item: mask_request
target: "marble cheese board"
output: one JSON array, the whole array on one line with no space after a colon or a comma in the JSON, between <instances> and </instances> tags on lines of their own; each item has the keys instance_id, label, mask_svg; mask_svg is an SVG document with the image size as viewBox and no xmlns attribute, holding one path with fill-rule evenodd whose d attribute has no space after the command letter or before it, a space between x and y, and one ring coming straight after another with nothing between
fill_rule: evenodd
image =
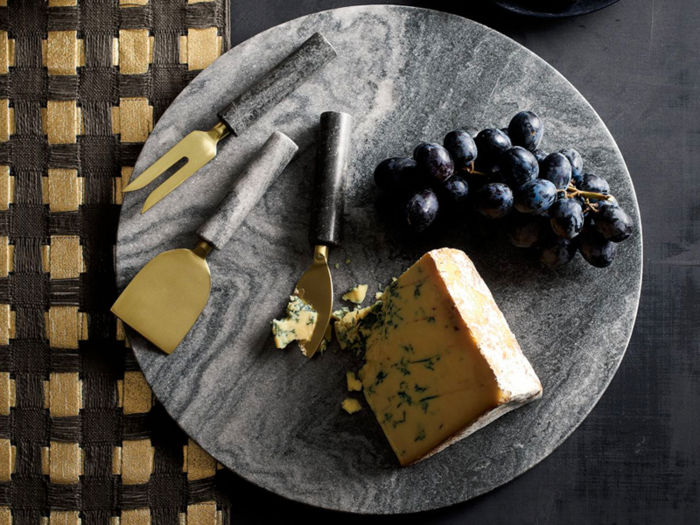
<instances>
[{"instance_id":1,"label":"marble cheese board","mask_svg":"<svg viewBox=\"0 0 700 525\"><path fill-rule=\"evenodd\" d=\"M191 130L211 128L232 90L239 94L315 31L324 32L340 56L240 137L223 142L216 158L145 215L138 213L150 189L124 195L116 252L118 285L120 289L155 255L166 249L194 245L196 228L207 218L235 175L275 129L287 134L301 147L298 155L243 224L233 242L208 258L213 277L211 297L196 325L172 355L164 355L131 330L128 337L153 392L183 429L217 460L251 482L288 498L330 509L360 513L389 514L434 509L470 499L506 483L544 459L583 421L605 390L625 353L636 315L641 281L642 247L638 207L632 182L617 146L602 121L578 91L547 63L505 36L472 21L442 12L404 7L376 6L344 8L310 15L270 29L229 51L200 75L181 94L158 122L135 165L136 175ZM330 253L337 305L343 293L360 282L377 291L430 249L445 246L462 249L473 259L542 382L544 398L510 414L433 457L408 468L400 468L369 407L351 416L339 409L346 395L345 370L359 368L355 356L332 349L310 361L292 345L285 350L274 349L269 320L282 315L292 286L310 262L312 251L307 242L319 115L328 109L354 114L355 123L346 202L344 244ZM559 272L546 271L510 246L476 235L457 225L417 237L399 232L383 219L371 175L375 165L387 156L409 155L417 142L438 141L451 129L501 127L520 109L532 109L545 120L545 151L574 146L583 154L585 169L603 175L636 224L636 234L620 246L614 266L601 271L578 259Z\"/></svg>"}]
</instances>

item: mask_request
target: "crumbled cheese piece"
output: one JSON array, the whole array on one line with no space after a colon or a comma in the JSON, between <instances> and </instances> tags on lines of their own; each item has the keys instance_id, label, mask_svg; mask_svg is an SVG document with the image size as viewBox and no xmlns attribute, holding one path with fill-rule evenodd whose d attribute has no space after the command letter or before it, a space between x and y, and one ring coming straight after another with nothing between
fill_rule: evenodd
<instances>
[{"instance_id":1,"label":"crumbled cheese piece","mask_svg":"<svg viewBox=\"0 0 700 525\"><path fill-rule=\"evenodd\" d=\"M361 285L357 285L342 296L342 299L348 301L352 302L356 304L361 304L364 300L366 296L369 285L363 284Z\"/></svg>"},{"instance_id":2,"label":"crumbled cheese piece","mask_svg":"<svg viewBox=\"0 0 700 525\"><path fill-rule=\"evenodd\" d=\"M363 387L362 383L355 375L352 371L347 371L346 374L347 387L348 391L361 391Z\"/></svg>"},{"instance_id":3,"label":"crumbled cheese piece","mask_svg":"<svg viewBox=\"0 0 700 525\"><path fill-rule=\"evenodd\" d=\"M381 299L381 298L383 294L383 292L376 292L375 295L375 300L377 300Z\"/></svg>"},{"instance_id":4,"label":"crumbled cheese piece","mask_svg":"<svg viewBox=\"0 0 700 525\"><path fill-rule=\"evenodd\" d=\"M286 309L287 317L281 320L276 319L272 321L272 332L274 336L274 341L277 348L284 348L290 343L294 341L306 341L311 338L317 319L318 315L312 306L296 295L292 295Z\"/></svg>"},{"instance_id":5,"label":"crumbled cheese piece","mask_svg":"<svg viewBox=\"0 0 700 525\"><path fill-rule=\"evenodd\" d=\"M351 311L348 307L342 307L333 311L331 314L331 319L334 321L338 321L340 320Z\"/></svg>"},{"instance_id":6,"label":"crumbled cheese piece","mask_svg":"<svg viewBox=\"0 0 700 525\"><path fill-rule=\"evenodd\" d=\"M361 411L362 407L359 401L355 399L350 398L346 398L342 403L342 407L347 413L352 414Z\"/></svg>"},{"instance_id":7,"label":"crumbled cheese piece","mask_svg":"<svg viewBox=\"0 0 700 525\"><path fill-rule=\"evenodd\" d=\"M374 327L378 320L382 310L382 301L379 301L368 307L354 309L356 310L342 309L334 312L334 316L337 320L334 325L336 337L341 348L351 350L358 356L363 354L366 346L366 342Z\"/></svg>"},{"instance_id":8,"label":"crumbled cheese piece","mask_svg":"<svg viewBox=\"0 0 700 525\"><path fill-rule=\"evenodd\" d=\"M327 325L324 337L321 341L319 347L317 351L319 353L323 353L328 347L332 339L332 329L330 324Z\"/></svg>"}]
</instances>

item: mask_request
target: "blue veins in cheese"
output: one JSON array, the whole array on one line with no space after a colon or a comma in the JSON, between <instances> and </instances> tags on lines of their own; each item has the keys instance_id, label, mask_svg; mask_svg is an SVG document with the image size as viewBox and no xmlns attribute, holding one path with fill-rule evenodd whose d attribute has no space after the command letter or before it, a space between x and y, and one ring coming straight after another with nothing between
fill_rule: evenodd
<instances>
[{"instance_id":1,"label":"blue veins in cheese","mask_svg":"<svg viewBox=\"0 0 700 525\"><path fill-rule=\"evenodd\" d=\"M341 346L365 357L365 362L359 373L365 397L402 467L422 460L471 434L504 414L541 396L542 386L486 285L467 256L458 250L444 248L429 252L389 286L373 306L340 313L334 329Z\"/></svg>"}]
</instances>

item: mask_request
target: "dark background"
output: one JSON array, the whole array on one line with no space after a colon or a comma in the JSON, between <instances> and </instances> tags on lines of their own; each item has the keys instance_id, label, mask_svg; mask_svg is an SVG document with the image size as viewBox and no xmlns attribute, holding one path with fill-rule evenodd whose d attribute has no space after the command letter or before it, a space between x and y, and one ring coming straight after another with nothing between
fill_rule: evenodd
<instances>
[{"instance_id":1,"label":"dark background","mask_svg":"<svg viewBox=\"0 0 700 525\"><path fill-rule=\"evenodd\" d=\"M700 282L700 3L696 0L623 0L603 11L575 18L543 21L510 16L482 1L406 1L400 3L449 11L477 20L510 36L552 64L581 91L609 127L624 156L636 188L643 220L644 274L642 297L634 333L626 356L605 395L576 432L547 459L511 483L475 500L445 509L404 517L361 517L323 511L285 500L236 479L231 521L238 524L264 523L274 520L343 523L522 524L591 524L598 523L671 524L698 523L700 519L700 358L700 306L697 301ZM233 0L231 29L234 45L272 26L312 12L355 4L372 3L335 0Z\"/></svg>"}]
</instances>

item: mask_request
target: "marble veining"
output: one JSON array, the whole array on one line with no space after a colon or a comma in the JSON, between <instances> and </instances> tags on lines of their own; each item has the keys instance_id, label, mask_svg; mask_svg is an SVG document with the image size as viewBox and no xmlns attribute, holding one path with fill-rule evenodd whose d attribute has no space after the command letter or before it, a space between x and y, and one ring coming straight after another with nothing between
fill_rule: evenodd
<instances>
[{"instance_id":1,"label":"marble veining","mask_svg":"<svg viewBox=\"0 0 700 525\"><path fill-rule=\"evenodd\" d=\"M617 146L599 117L581 95L553 68L515 42L483 26L453 15L404 7L349 7L310 15L270 29L228 52L192 82L159 121L134 168L137 174L192 129L209 129L216 121L216 113L315 31L321 31L338 50L338 57L241 136L222 141L218 156L149 212L140 216L140 207L151 188L125 195L118 235L117 256L118 285L121 289L146 262L162 250L193 245L195 232L230 186L233 178L275 129L285 133L300 146L299 153L240 227L229 244L208 258L213 276L211 298L197 324L171 356L163 355L131 331L128 337L156 395L182 427L220 462L253 482L286 497L328 508L361 513L400 513L437 508L472 498L511 480L546 457L580 424L605 390L624 354L636 316L641 278L641 235L638 209L631 180ZM358 283L368 283L373 293L431 248L446 246L461 248L473 259L544 385L543 399L511 413L425 462L401 470L369 408L351 416L339 409L345 393L345 370L360 367L351 354L330 351L309 361L292 346L282 351L274 349L269 321L282 314L293 285L312 260L307 239L316 153L314 144L320 114L326 110L346 111L355 117L344 223L345 242L330 254L338 306L341 294ZM376 192L371 176L375 163L389 156L407 154L422 140L440 141L446 132L456 128L503 127L519 109L532 109L545 120L545 151L574 146L583 154L585 170L603 174L638 226L633 238L619 246L617 262L608 270L593 269L580 258L559 272L546 271L509 246L485 236L471 235L460 225L419 238L398 232L385 222L375 206Z\"/></svg>"}]
</instances>

